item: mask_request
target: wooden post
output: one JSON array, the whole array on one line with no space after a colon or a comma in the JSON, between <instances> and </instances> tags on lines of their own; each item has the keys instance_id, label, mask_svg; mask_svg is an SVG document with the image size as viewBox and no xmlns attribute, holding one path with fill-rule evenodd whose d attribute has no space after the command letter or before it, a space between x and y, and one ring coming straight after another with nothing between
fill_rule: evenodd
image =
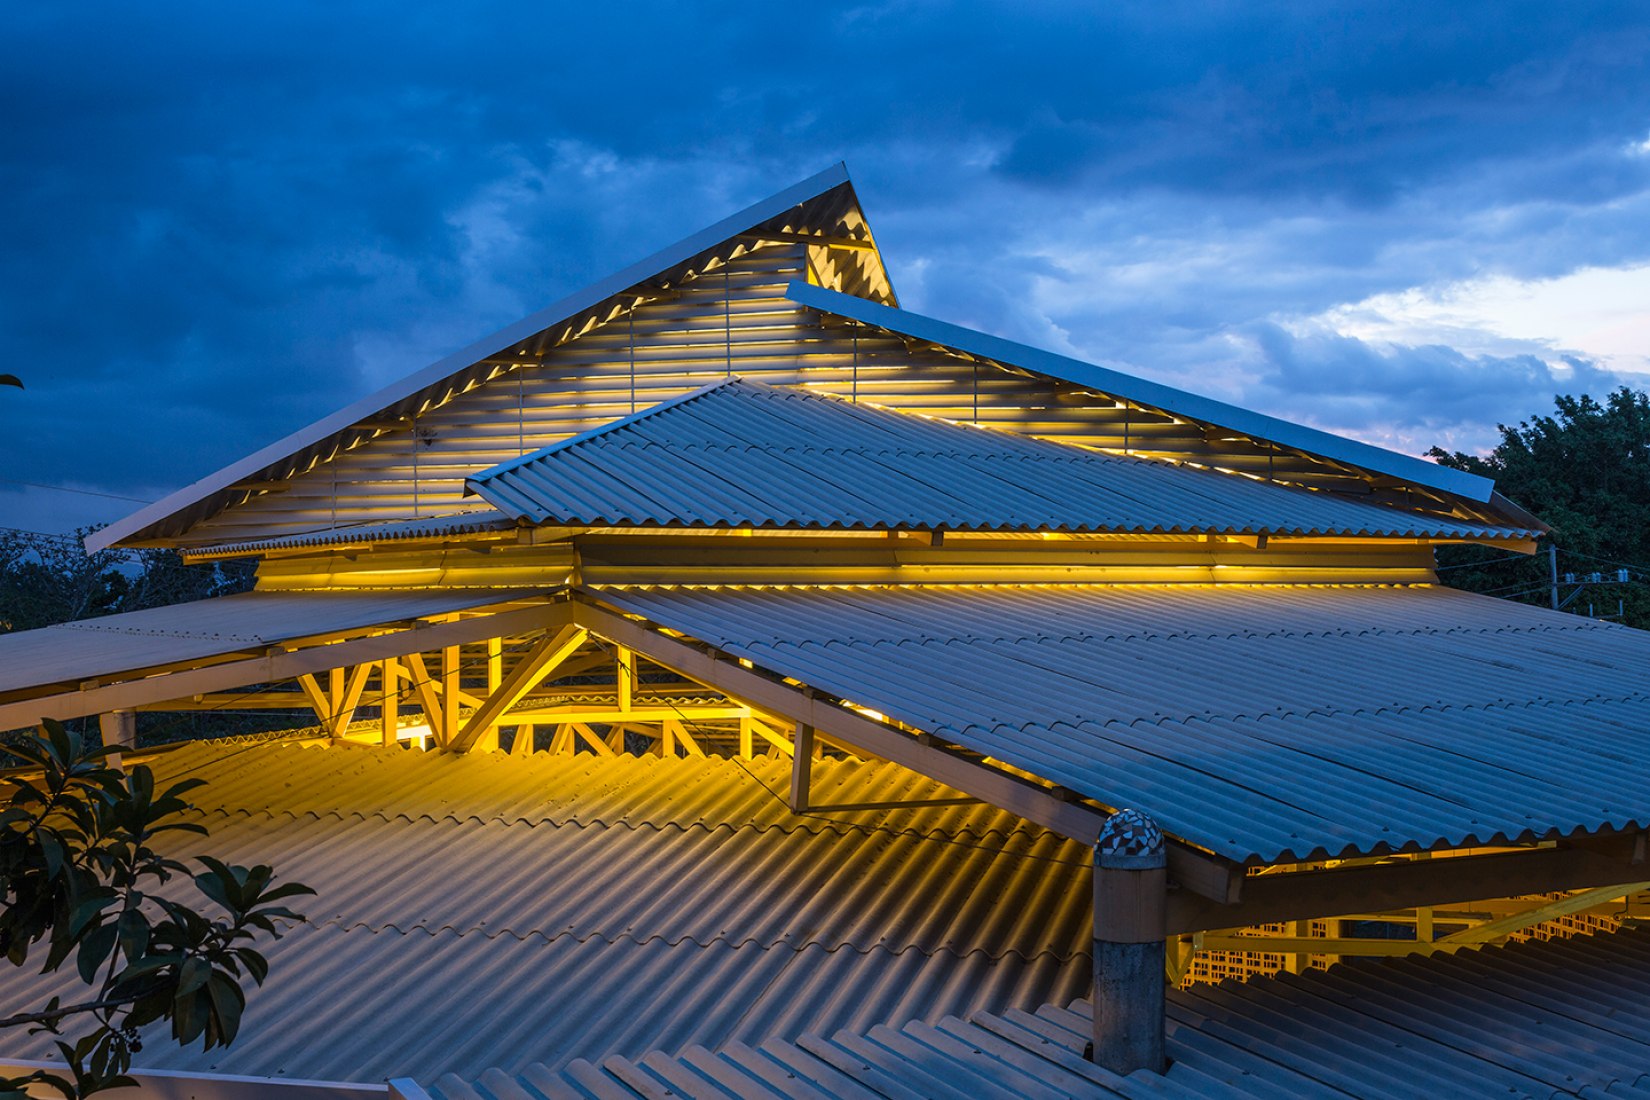
<instances>
[{"instance_id":1,"label":"wooden post","mask_svg":"<svg viewBox=\"0 0 1650 1100\"><path fill-rule=\"evenodd\" d=\"M447 646L442 649L442 670L441 727L438 740L444 747L450 745L457 737L459 729L460 646Z\"/></svg>"},{"instance_id":2,"label":"wooden post","mask_svg":"<svg viewBox=\"0 0 1650 1100\"><path fill-rule=\"evenodd\" d=\"M503 638L491 638L486 640L487 674L487 695L490 696L498 690L503 680ZM499 726L494 723L488 725L481 733L474 748L481 751L496 751L499 743Z\"/></svg>"},{"instance_id":3,"label":"wooden post","mask_svg":"<svg viewBox=\"0 0 1650 1100\"><path fill-rule=\"evenodd\" d=\"M102 742L105 747L130 750L136 748L135 711L129 710L114 710L99 715L99 725ZM122 768L121 753L117 750L106 758L109 766L113 768Z\"/></svg>"},{"instance_id":4,"label":"wooden post","mask_svg":"<svg viewBox=\"0 0 1650 1100\"><path fill-rule=\"evenodd\" d=\"M382 694L380 709L380 721L381 743L383 747L393 747L397 744L399 720L399 690L398 660L394 657L383 660L380 670Z\"/></svg>"},{"instance_id":5,"label":"wooden post","mask_svg":"<svg viewBox=\"0 0 1650 1100\"><path fill-rule=\"evenodd\" d=\"M619 711L626 714L631 710L635 683L635 660L633 651L625 647L616 647L616 698Z\"/></svg>"},{"instance_id":6,"label":"wooden post","mask_svg":"<svg viewBox=\"0 0 1650 1100\"><path fill-rule=\"evenodd\" d=\"M1161 829L1149 816L1127 808L1105 820L1094 847L1094 950L1092 1062L1122 1076L1144 1069L1161 1074L1165 1067L1165 957L1166 857Z\"/></svg>"},{"instance_id":7,"label":"wooden post","mask_svg":"<svg viewBox=\"0 0 1650 1100\"><path fill-rule=\"evenodd\" d=\"M814 750L815 730L811 725L797 724L794 735L791 786L789 803L791 811L799 814L809 808L811 767Z\"/></svg>"}]
</instances>

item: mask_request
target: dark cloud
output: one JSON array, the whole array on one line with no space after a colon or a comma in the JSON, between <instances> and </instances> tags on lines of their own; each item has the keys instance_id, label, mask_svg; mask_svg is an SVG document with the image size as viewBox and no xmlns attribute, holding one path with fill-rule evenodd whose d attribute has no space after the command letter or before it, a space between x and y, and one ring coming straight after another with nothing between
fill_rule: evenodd
<instances>
[{"instance_id":1,"label":"dark cloud","mask_svg":"<svg viewBox=\"0 0 1650 1100\"><path fill-rule=\"evenodd\" d=\"M5 476L149 496L191 480L500 325L840 157L848 158L908 306L1259 405L1333 411L1339 427L1376 436L1413 413L1382 377L1427 375L1452 433L1539 408L1569 379L1516 359L1450 359L1449 349L1359 350L1265 326L1375 294L1497 271L1529 279L1650 258L1650 157L1632 148L1650 134L1650 19L1634 4L1207 4L1138 6L901 3L778 11L728 4L398 6L376 3L11 5L0 16L0 178L6 247L0 250L0 368L24 374L30 390L0 402ZM54 524L51 509L0 484L0 520ZM1459 396L1473 379L1529 406L1491 414ZM1335 388L1361 362L1360 397Z\"/></svg>"}]
</instances>

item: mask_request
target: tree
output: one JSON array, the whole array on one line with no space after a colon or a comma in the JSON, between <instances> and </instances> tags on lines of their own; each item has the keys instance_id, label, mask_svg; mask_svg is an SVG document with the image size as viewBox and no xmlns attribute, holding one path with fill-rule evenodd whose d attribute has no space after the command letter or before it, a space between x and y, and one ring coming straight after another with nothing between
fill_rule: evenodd
<instances>
[{"instance_id":1,"label":"tree","mask_svg":"<svg viewBox=\"0 0 1650 1100\"><path fill-rule=\"evenodd\" d=\"M1601 403L1589 396L1556 396L1554 416L1534 416L1515 427L1500 426L1501 442L1485 458L1434 448L1428 454L1443 465L1495 479L1498 490L1552 527L1548 542L1557 547L1561 571L1585 574L1628 567L1635 583L1598 589L1597 598L1613 616L1617 598L1622 600L1628 624L1650 628L1650 624L1650 528L1650 394L1621 387ZM1544 603L1549 597L1547 559L1503 561L1503 553L1482 548L1449 548L1438 555L1445 581L1457 587Z\"/></svg>"},{"instance_id":2,"label":"tree","mask_svg":"<svg viewBox=\"0 0 1650 1100\"><path fill-rule=\"evenodd\" d=\"M64 1036L66 1028L82 1032L56 1042L68 1066L68 1076L42 1072L0 1081L0 1096L22 1096L26 1085L50 1087L71 1099L134 1083L127 1073L143 1026L167 1021L173 1041L213 1048L234 1041L245 1005L243 979L262 985L269 964L254 945L260 937L278 938L289 923L303 919L280 903L314 891L298 883L275 884L272 868L231 866L201 855L197 873L152 847L155 838L167 833L206 834L204 826L178 818L189 807L183 796L204 781L190 778L157 792L152 771L140 763L125 773L107 763L108 749L92 746L58 722L48 721L27 741L0 747L0 760L28 770L9 779L10 790L0 814L0 954L17 967L44 953L43 972L55 972L72 962L87 993L0 1019L0 1028L25 1027Z\"/></svg>"}]
</instances>

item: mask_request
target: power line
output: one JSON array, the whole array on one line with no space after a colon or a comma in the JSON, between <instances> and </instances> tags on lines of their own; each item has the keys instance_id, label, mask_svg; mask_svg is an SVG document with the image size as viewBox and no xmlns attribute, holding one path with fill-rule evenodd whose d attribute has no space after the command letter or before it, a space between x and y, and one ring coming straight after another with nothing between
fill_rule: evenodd
<instances>
[{"instance_id":1,"label":"power line","mask_svg":"<svg viewBox=\"0 0 1650 1100\"><path fill-rule=\"evenodd\" d=\"M123 495L38 482L7 478L0 478L0 483L71 493L146 504L156 503L151 500Z\"/></svg>"}]
</instances>

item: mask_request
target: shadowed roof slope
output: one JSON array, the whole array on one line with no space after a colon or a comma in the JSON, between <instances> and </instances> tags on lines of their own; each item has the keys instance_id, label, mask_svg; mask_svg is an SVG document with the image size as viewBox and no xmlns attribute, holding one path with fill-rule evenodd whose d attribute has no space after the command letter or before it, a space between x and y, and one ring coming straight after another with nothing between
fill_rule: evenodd
<instances>
[{"instance_id":1,"label":"shadowed roof slope","mask_svg":"<svg viewBox=\"0 0 1650 1100\"><path fill-rule=\"evenodd\" d=\"M787 677L1069 788L1108 807L1147 807L1169 833L1238 861L1276 862L1543 839L1650 825L1650 633L1443 588L1323 586L1006 586L865 588L603 588L601 600Z\"/></svg>"},{"instance_id":2,"label":"shadowed roof slope","mask_svg":"<svg viewBox=\"0 0 1650 1100\"><path fill-rule=\"evenodd\" d=\"M895 411L810 391L732 378L479 473L466 484L504 513L537 523L576 526L741 526L824 529L909 527L1001 531L1288 534L1467 539L1532 537L1537 531L1475 524L1244 477L1097 452L1037 438Z\"/></svg>"},{"instance_id":3,"label":"shadowed roof slope","mask_svg":"<svg viewBox=\"0 0 1650 1100\"><path fill-rule=\"evenodd\" d=\"M715 1100L760 1096L776 1100L1023 1100L1158 1098L1356 1097L1360 1100L1410 1100L1414 1096L1622 1097L1643 1095L1650 1072L1650 930L1425 957L1349 962L1320 971L1169 991L1168 1071L1119 1077L1082 1059L1092 1028L1088 1003L907 1024L859 1033L818 1031L796 1039L577 1064L559 1073L537 1066L516 1077L498 1071L467 1081L452 1075L402 1092L411 1100L627 1100L670 1095Z\"/></svg>"},{"instance_id":4,"label":"shadowed roof slope","mask_svg":"<svg viewBox=\"0 0 1650 1100\"><path fill-rule=\"evenodd\" d=\"M266 863L319 891L296 906L311 920L271 947L269 984L251 994L241 1034L232 1047L206 1053L155 1038L136 1059L140 1068L354 1081L505 1069L732 1042L1010 1007L1078 997L1090 982L1089 851L1077 844L892 765L820 760L814 771L819 809L795 816L775 793L788 783L789 761L479 754L223 743L190 745L152 758L160 785L189 775L209 784L190 793L211 836L171 842L173 851L204 851L234 863ZM63 979L16 971L0 990L0 1012L45 1002ZM32 1036L8 1031L0 1054L13 1058L54 1058L50 1036Z\"/></svg>"}]
</instances>

